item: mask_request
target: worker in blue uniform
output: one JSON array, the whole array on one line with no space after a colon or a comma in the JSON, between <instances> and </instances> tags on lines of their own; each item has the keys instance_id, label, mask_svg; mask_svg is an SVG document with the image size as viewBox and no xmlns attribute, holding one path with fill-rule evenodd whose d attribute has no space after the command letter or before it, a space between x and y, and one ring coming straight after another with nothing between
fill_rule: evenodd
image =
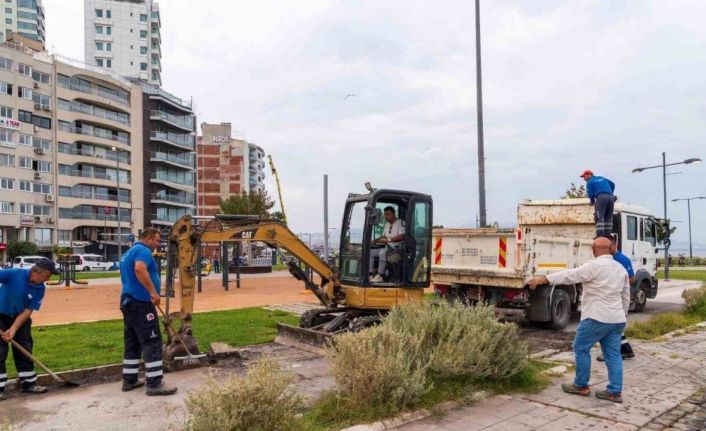
<instances>
[{"instance_id":1,"label":"worker in blue uniform","mask_svg":"<svg viewBox=\"0 0 706 431\"><path fill-rule=\"evenodd\" d=\"M0 328L3 332L0 342L0 400L4 398L4 392L8 377L5 363L8 355L10 339L14 341L31 353L33 349L33 341L31 333L32 313L39 310L45 293L45 283L51 275L58 273L55 263L46 257L36 261L32 268L13 268L0 270ZM45 393L47 389L36 384L37 379L33 361L13 346L13 356L18 376L21 391L27 393Z\"/></svg>"},{"instance_id":2,"label":"worker in blue uniform","mask_svg":"<svg viewBox=\"0 0 706 431\"><path fill-rule=\"evenodd\" d=\"M596 237L604 237L609 238L612 231L613 223L613 219L614 203L616 199L614 195L615 185L611 180L600 176L595 176L591 170L586 170L580 176L587 182L586 191L589 198L595 209Z\"/></svg>"}]
</instances>

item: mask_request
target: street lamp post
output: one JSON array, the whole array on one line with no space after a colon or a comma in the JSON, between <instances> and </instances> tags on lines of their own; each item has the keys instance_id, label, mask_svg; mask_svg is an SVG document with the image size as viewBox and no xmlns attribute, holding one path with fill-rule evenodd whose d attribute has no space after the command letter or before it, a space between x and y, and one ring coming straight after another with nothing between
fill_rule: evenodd
<instances>
[{"instance_id":1,"label":"street lamp post","mask_svg":"<svg viewBox=\"0 0 706 431\"><path fill-rule=\"evenodd\" d=\"M118 240L118 262L120 262L122 257L122 235L121 228L120 209L121 211L120 202L120 164L119 160L120 158L120 154L123 150L116 147L112 147L112 149L116 154L116 171L117 193L117 218Z\"/></svg>"},{"instance_id":2,"label":"street lamp post","mask_svg":"<svg viewBox=\"0 0 706 431\"><path fill-rule=\"evenodd\" d=\"M696 197L686 198L673 199L672 202L683 201L687 201L688 215L688 220L689 242L689 255L691 261L693 259L692 238L691 225L690 202L692 200L697 200L706 199L706 196L700 196Z\"/></svg>"},{"instance_id":3,"label":"street lamp post","mask_svg":"<svg viewBox=\"0 0 706 431\"><path fill-rule=\"evenodd\" d=\"M653 166L641 167L633 169L632 172L636 173L655 168L662 168L663 178L663 191L664 213L664 218L666 222L668 219L667 204L666 171L666 167L684 164L700 163L702 160L699 158L690 158L680 162L670 163L666 163L666 153L662 151L662 164ZM669 233L667 229L665 233L665 245L664 249L665 269L665 280L669 280L669 256L668 252L669 248Z\"/></svg>"}]
</instances>

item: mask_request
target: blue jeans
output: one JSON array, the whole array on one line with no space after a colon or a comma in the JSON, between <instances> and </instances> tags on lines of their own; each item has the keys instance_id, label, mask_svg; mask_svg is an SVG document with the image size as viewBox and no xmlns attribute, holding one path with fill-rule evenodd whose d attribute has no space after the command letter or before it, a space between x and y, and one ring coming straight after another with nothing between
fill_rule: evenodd
<instances>
[{"instance_id":1,"label":"blue jeans","mask_svg":"<svg viewBox=\"0 0 706 431\"><path fill-rule=\"evenodd\" d=\"M575 385L582 388L588 386L590 376L591 364L590 350L596 342L600 343L603 354L608 371L609 383L606 390L613 395L622 393L623 367L621 352L621 337L625 327L626 323L603 323L589 318L580 321L577 329L573 347L575 355L576 368Z\"/></svg>"}]
</instances>

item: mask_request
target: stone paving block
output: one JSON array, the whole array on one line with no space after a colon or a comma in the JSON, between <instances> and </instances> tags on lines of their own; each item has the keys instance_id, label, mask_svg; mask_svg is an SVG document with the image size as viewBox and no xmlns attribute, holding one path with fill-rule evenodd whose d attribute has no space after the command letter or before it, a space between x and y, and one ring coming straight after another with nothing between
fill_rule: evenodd
<instances>
[{"instance_id":1,"label":"stone paving block","mask_svg":"<svg viewBox=\"0 0 706 431\"><path fill-rule=\"evenodd\" d=\"M505 421L483 429L483 431L532 431L533 428L523 425L519 424L509 421Z\"/></svg>"},{"instance_id":2,"label":"stone paving block","mask_svg":"<svg viewBox=\"0 0 706 431\"><path fill-rule=\"evenodd\" d=\"M508 421L533 428L537 428L549 423L569 414L569 413L556 408L548 407L543 408L538 408L513 417Z\"/></svg>"},{"instance_id":3,"label":"stone paving block","mask_svg":"<svg viewBox=\"0 0 706 431\"><path fill-rule=\"evenodd\" d=\"M498 405L485 407L483 411L485 414L500 418L505 420L526 412L537 409L533 405L528 402L521 400L512 399Z\"/></svg>"},{"instance_id":4,"label":"stone paving block","mask_svg":"<svg viewBox=\"0 0 706 431\"><path fill-rule=\"evenodd\" d=\"M569 414L549 423L537 428L537 430L544 431L582 431L587 430L599 423L598 419L591 418L572 413Z\"/></svg>"},{"instance_id":5,"label":"stone paving block","mask_svg":"<svg viewBox=\"0 0 706 431\"><path fill-rule=\"evenodd\" d=\"M488 415L477 415L464 419L455 418L451 419L443 419L434 425L446 431L478 431L503 421L498 418Z\"/></svg>"}]
</instances>

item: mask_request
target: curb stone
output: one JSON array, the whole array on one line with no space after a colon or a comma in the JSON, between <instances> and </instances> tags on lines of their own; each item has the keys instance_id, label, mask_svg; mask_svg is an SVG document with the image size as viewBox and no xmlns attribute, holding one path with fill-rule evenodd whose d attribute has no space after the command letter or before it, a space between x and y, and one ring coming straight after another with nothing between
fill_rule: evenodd
<instances>
[{"instance_id":1,"label":"curb stone","mask_svg":"<svg viewBox=\"0 0 706 431\"><path fill-rule=\"evenodd\" d=\"M485 391L477 391L460 401L450 401L442 403L432 408L432 410L422 409L412 412L403 413L393 418L379 421L368 424L357 425L343 429L342 431L383 431L423 419L431 416L435 414L440 414L466 405L470 402L476 402L488 398L491 394Z\"/></svg>"}]
</instances>

